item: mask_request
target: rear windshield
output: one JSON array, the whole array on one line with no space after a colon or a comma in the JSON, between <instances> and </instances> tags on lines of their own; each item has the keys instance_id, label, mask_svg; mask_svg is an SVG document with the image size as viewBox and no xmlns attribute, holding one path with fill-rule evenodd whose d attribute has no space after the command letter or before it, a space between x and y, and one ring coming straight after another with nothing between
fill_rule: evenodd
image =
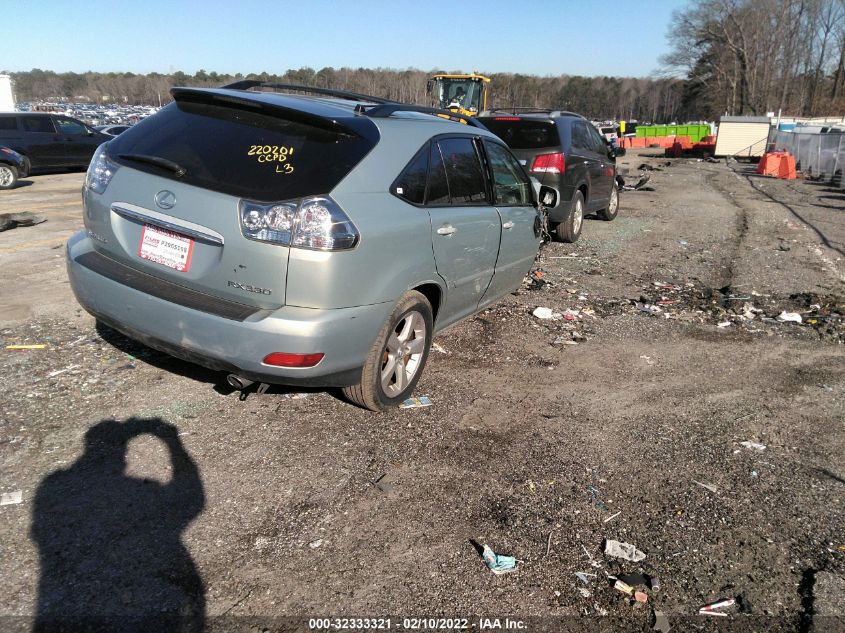
<instances>
[{"instance_id":1,"label":"rear windshield","mask_svg":"<svg viewBox=\"0 0 845 633\"><path fill-rule=\"evenodd\" d=\"M561 145L555 123L550 121L535 121L527 119L510 120L484 117L480 120L489 130L498 136L513 150L546 148Z\"/></svg>"},{"instance_id":2,"label":"rear windshield","mask_svg":"<svg viewBox=\"0 0 845 633\"><path fill-rule=\"evenodd\" d=\"M286 200L311 195L329 193L373 147L373 143L359 136L331 131L249 110L232 107L193 102L175 102L154 115L133 126L109 143L107 151L110 157L120 163L136 169L227 194L262 201ZM119 156L129 154L161 157L184 168L185 174L178 179L170 170Z\"/></svg>"}]
</instances>

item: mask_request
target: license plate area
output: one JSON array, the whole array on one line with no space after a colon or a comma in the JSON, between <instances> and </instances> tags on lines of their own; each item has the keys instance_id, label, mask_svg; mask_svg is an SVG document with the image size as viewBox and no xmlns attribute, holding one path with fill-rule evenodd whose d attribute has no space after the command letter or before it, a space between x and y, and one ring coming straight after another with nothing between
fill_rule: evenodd
<instances>
[{"instance_id":1,"label":"license plate area","mask_svg":"<svg viewBox=\"0 0 845 633\"><path fill-rule=\"evenodd\" d=\"M174 232L149 225L144 225L142 232L138 253L141 258L170 268L180 272L187 272L189 268L195 240Z\"/></svg>"}]
</instances>

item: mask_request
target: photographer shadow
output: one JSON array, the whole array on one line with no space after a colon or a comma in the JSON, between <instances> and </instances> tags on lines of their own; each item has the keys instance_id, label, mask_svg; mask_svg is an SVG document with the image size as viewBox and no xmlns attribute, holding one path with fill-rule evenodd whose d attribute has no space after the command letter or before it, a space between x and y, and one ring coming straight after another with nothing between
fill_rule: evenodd
<instances>
[{"instance_id":1,"label":"photographer shadow","mask_svg":"<svg viewBox=\"0 0 845 633\"><path fill-rule=\"evenodd\" d=\"M181 538L183 531L202 512L206 501L199 470L183 446L174 426L158 418L132 418L124 422L104 419L86 432L84 454L70 467L50 473L40 484L34 499L31 535L39 550L40 572L34 631L172 631L187 632L202 631L205 624L205 592L203 580ZM128 441L145 434L160 439L168 449L172 472L171 480L166 483L126 475Z\"/></svg>"}]
</instances>

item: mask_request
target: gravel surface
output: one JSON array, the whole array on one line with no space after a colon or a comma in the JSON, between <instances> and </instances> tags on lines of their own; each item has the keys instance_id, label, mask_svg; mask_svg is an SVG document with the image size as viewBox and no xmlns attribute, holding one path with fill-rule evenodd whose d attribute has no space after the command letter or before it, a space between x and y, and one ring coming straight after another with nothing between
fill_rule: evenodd
<instances>
[{"instance_id":1,"label":"gravel surface","mask_svg":"<svg viewBox=\"0 0 845 633\"><path fill-rule=\"evenodd\" d=\"M4 598L0 619L5 630L29 630L35 617L47 631L58 617L75 630L120 622L120 630L308 630L308 617L340 616L405 618L458 617L476 630L508 617L528 630L651 630L660 611L674 630L832 631L845 629L844 397L845 393L845 192L815 183L759 178L748 165L665 159L645 149L619 160L632 180L642 162L652 165L650 191L623 192L616 221L587 220L577 244L550 243L538 263L542 276L491 308L439 335L416 394L430 396L434 406L375 414L353 407L336 392L278 387L240 399L219 374L162 355L97 324L77 306L67 285L61 243L81 225L80 174L37 177L0 197L0 213L34 211L49 221L0 233L0 293L0 493L21 492L22 502L0 506L0 586ZM483 545L517 559L515 572L499 576L486 569L477 550ZM643 573L644 605L613 588L613 577ZM638 563L604 555L606 538L633 544L647 556ZM728 598L727 617L698 615L699 607ZM533 317L537 307L550 307L556 319ZM45 345L37 349L8 350L7 345ZM158 613L155 625L136 619ZM802 323L778 319L797 312Z\"/></svg>"}]
</instances>

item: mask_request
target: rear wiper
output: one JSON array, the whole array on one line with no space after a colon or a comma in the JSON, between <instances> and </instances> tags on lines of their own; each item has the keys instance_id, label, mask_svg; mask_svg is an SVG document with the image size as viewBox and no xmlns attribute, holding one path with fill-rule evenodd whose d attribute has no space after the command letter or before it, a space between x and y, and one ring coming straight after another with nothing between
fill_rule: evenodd
<instances>
[{"instance_id":1,"label":"rear wiper","mask_svg":"<svg viewBox=\"0 0 845 633\"><path fill-rule=\"evenodd\" d=\"M183 167L176 163L167 159L151 155L137 154L119 154L118 157L122 159L151 164L173 172L176 177L182 177L188 171Z\"/></svg>"}]
</instances>

